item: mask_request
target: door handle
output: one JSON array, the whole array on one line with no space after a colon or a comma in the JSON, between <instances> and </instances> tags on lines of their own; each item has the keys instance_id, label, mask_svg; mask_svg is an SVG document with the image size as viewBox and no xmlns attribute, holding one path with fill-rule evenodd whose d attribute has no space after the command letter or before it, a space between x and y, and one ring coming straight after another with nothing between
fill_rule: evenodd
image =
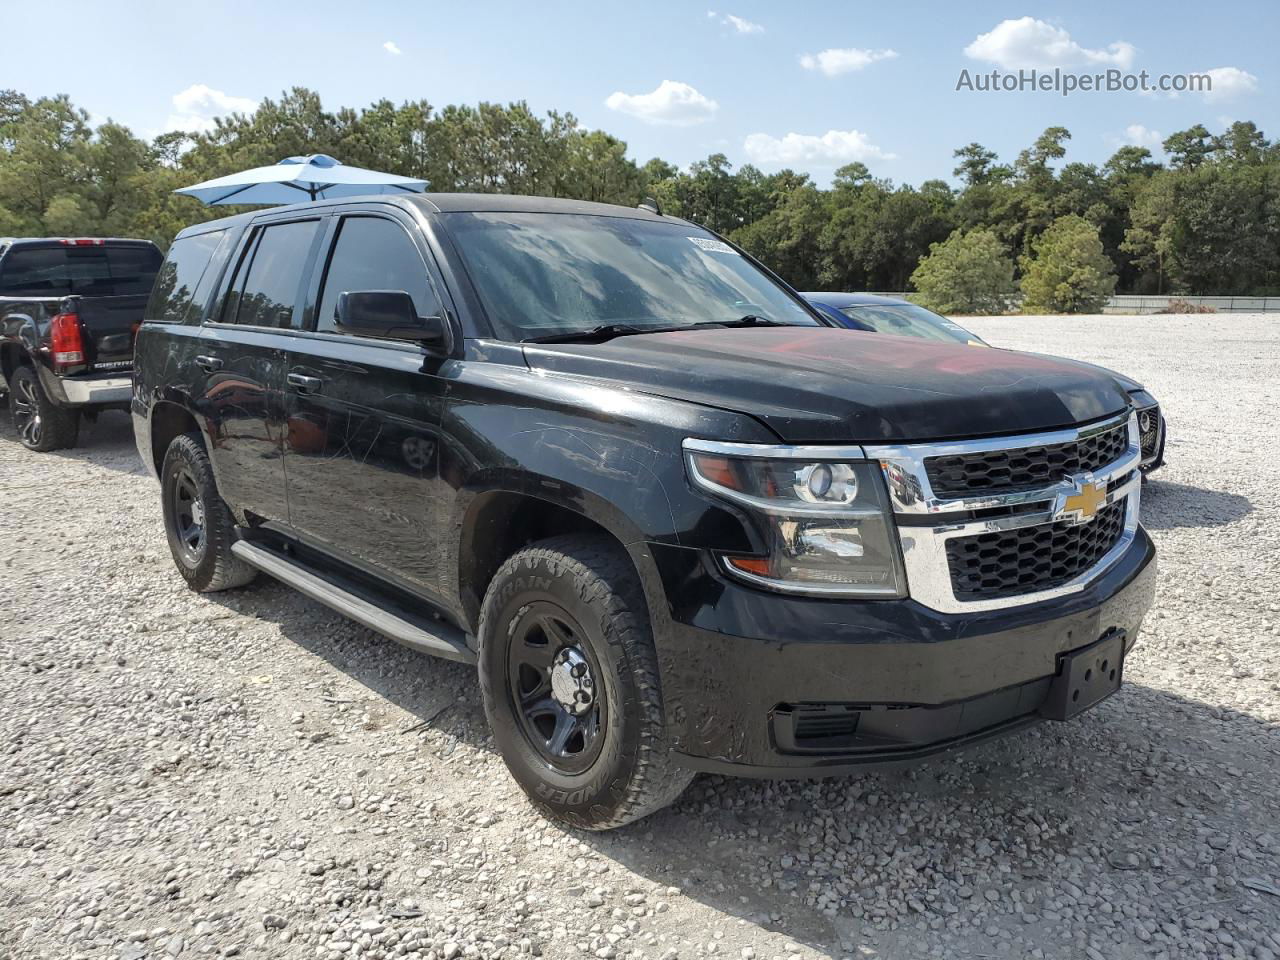
<instances>
[{"instance_id":1,"label":"door handle","mask_svg":"<svg viewBox=\"0 0 1280 960\"><path fill-rule=\"evenodd\" d=\"M289 385L293 387L300 393L314 393L319 392L323 382L321 378L295 373L289 373L286 378Z\"/></svg>"},{"instance_id":2,"label":"door handle","mask_svg":"<svg viewBox=\"0 0 1280 960\"><path fill-rule=\"evenodd\" d=\"M223 365L222 360L217 357L202 355L193 358L195 364L201 368L206 372L211 373L220 369Z\"/></svg>"}]
</instances>

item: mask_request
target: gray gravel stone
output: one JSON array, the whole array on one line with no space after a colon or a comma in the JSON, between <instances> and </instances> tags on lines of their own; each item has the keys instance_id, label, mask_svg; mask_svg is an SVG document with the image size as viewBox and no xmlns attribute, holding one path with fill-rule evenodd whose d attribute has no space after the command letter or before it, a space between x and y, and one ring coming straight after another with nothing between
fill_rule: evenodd
<instances>
[{"instance_id":1,"label":"gray gravel stone","mask_svg":"<svg viewBox=\"0 0 1280 960\"><path fill-rule=\"evenodd\" d=\"M386 958L779 957L1128 957L1277 959L1280 941L1280 756L1280 458L1274 457L1280 329L1274 317L1002 318L964 321L997 345L1071 354L1137 376L1162 400L1172 428L1167 465L1143 489L1143 520L1160 550L1159 597L1125 666L1126 688L1090 713L900 771L781 783L702 776L674 808L617 833L597 837L552 826L535 814L492 749L473 670L410 653L265 578L245 589L206 597L189 592L174 573L160 525L157 487L139 465L127 417L110 412L83 428L81 448L54 456L27 453L0 424L0 703L0 957L155 957ZM74 504L76 525L58 521Z\"/></svg>"}]
</instances>

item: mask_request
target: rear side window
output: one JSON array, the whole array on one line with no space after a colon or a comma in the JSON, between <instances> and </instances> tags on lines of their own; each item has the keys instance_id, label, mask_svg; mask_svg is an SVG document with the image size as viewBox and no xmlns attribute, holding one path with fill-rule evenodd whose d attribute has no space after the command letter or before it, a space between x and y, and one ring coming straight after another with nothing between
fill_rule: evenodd
<instances>
[{"instance_id":1,"label":"rear side window","mask_svg":"<svg viewBox=\"0 0 1280 960\"><path fill-rule=\"evenodd\" d=\"M410 293L419 316L442 315L441 306L431 287L426 267L420 254L407 232L394 221L375 217L348 217L343 220L327 269L316 325L316 331L334 332L337 301L342 292L381 290L399 290Z\"/></svg>"},{"instance_id":2,"label":"rear side window","mask_svg":"<svg viewBox=\"0 0 1280 960\"><path fill-rule=\"evenodd\" d=\"M149 294L161 262L159 252L151 245L61 245L55 246L34 246L16 245L9 250L0 264L0 294L11 296L51 297L75 294L88 297L105 297Z\"/></svg>"},{"instance_id":3,"label":"rear side window","mask_svg":"<svg viewBox=\"0 0 1280 960\"><path fill-rule=\"evenodd\" d=\"M207 299L208 289L221 262L215 262L214 253L226 245L227 231L221 230L180 238L174 241L157 277L145 314L145 320L172 323L191 323L198 319L199 308ZM218 259L225 259L225 248Z\"/></svg>"},{"instance_id":4,"label":"rear side window","mask_svg":"<svg viewBox=\"0 0 1280 960\"><path fill-rule=\"evenodd\" d=\"M303 279L319 221L310 220L269 225L260 229L242 263L223 313L223 321L246 325L287 328L295 326L294 318L302 315L295 308L298 303Z\"/></svg>"}]
</instances>

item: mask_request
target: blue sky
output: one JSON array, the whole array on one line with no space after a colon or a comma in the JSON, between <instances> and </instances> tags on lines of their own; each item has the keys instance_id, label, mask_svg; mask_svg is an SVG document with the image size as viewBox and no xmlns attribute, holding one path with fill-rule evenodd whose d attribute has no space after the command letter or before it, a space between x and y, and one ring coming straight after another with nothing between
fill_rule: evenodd
<instances>
[{"instance_id":1,"label":"blue sky","mask_svg":"<svg viewBox=\"0 0 1280 960\"><path fill-rule=\"evenodd\" d=\"M1161 137L1200 121L1215 132L1234 119L1252 119L1271 136L1280 137L1274 43L1280 32L1280 5L1273 2L1157 3L910 3L713 1L709 3L496 2L224 3L72 3L59 3L54 21L46 4L11 6L4 12L6 43L0 85L35 95L65 92L99 120L110 117L147 136L178 125L191 126L299 84L318 90L329 107L364 105L378 98L427 99L435 105L525 99L536 112L558 108L624 139L638 162L655 155L683 165L717 151L771 172L785 165L810 172L824 184L838 164L860 158L878 175L909 183L951 174L953 149L975 139L1010 160L1048 125L1064 125L1073 133L1067 159L1101 163L1123 142L1155 145ZM1161 74L1215 71L1214 94L1146 95L1136 93L956 92L959 74L1033 66L1092 73L1110 67Z\"/></svg>"}]
</instances>

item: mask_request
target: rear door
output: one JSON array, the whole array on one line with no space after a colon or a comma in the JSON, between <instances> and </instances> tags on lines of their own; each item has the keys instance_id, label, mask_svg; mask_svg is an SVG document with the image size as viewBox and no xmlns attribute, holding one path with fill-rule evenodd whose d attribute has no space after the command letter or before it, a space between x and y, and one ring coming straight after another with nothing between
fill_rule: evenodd
<instances>
[{"instance_id":1,"label":"rear door","mask_svg":"<svg viewBox=\"0 0 1280 960\"><path fill-rule=\"evenodd\" d=\"M323 219L312 217L258 221L246 234L213 315L202 327L197 351L186 360L196 369L199 386L191 399L198 415L205 417L211 457L221 495L233 509L249 513L260 519L288 525L288 504L283 455L285 423L283 396L287 340L303 325L302 299L322 233Z\"/></svg>"},{"instance_id":2,"label":"rear door","mask_svg":"<svg viewBox=\"0 0 1280 960\"><path fill-rule=\"evenodd\" d=\"M334 322L337 299L343 291L400 290L410 293L420 316L443 315L433 261L412 221L388 207L347 212L336 220L309 299L315 306L311 330L290 339L286 393L288 422L286 454L291 524L298 536L337 557L428 596L438 595L437 537L432 535L432 518L437 515L438 426L445 383L436 375L442 361L427 355L419 344L339 334Z\"/></svg>"}]
</instances>

